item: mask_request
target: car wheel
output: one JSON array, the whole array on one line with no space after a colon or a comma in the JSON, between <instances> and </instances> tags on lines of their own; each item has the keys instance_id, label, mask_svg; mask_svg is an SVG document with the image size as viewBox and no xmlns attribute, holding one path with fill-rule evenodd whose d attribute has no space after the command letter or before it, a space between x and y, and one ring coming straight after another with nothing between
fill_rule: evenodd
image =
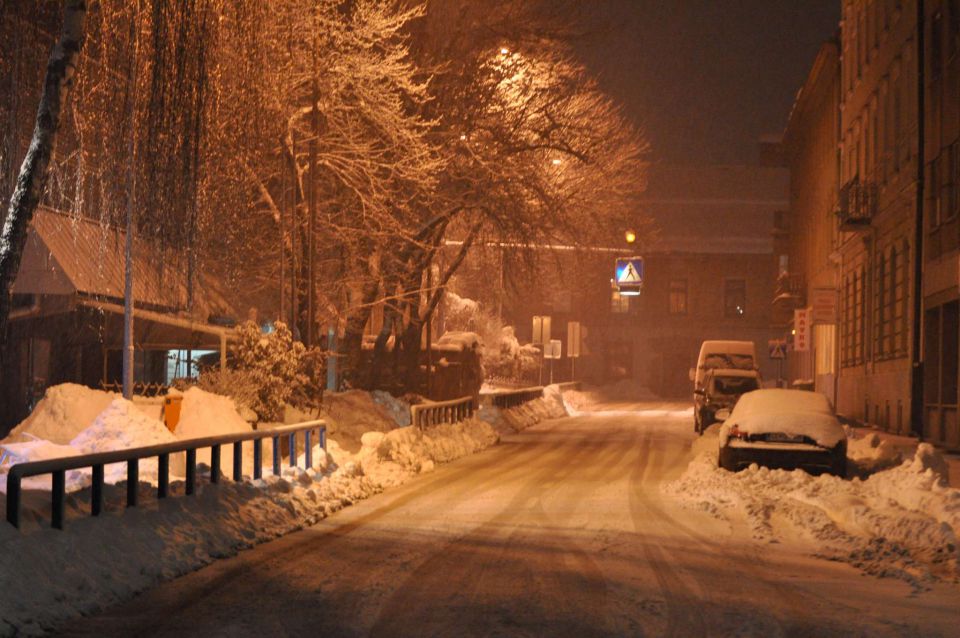
<instances>
[{"instance_id":1,"label":"car wheel","mask_svg":"<svg viewBox=\"0 0 960 638\"><path fill-rule=\"evenodd\" d=\"M718 467L732 472L736 470L728 456L725 452L725 448L721 447L718 453Z\"/></svg>"},{"instance_id":2,"label":"car wheel","mask_svg":"<svg viewBox=\"0 0 960 638\"><path fill-rule=\"evenodd\" d=\"M845 456L844 457L835 459L831 465L831 473L841 478L846 477L847 467L847 460Z\"/></svg>"}]
</instances>

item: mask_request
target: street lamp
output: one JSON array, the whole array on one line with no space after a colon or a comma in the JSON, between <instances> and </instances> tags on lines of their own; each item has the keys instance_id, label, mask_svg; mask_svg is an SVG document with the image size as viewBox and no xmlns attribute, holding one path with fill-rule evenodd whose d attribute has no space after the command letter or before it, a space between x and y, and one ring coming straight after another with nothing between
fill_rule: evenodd
<instances>
[{"instance_id":1,"label":"street lamp","mask_svg":"<svg viewBox=\"0 0 960 638\"><path fill-rule=\"evenodd\" d=\"M625 239L628 244L633 244L636 240L636 233L632 230L627 230L625 233Z\"/></svg>"}]
</instances>

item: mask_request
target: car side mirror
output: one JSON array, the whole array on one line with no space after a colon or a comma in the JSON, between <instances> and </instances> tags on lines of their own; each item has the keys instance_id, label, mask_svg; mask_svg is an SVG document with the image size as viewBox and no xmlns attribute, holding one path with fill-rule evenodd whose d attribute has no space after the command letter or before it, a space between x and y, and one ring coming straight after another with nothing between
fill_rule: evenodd
<instances>
[{"instance_id":1,"label":"car side mirror","mask_svg":"<svg viewBox=\"0 0 960 638\"><path fill-rule=\"evenodd\" d=\"M694 381L696 376L696 372L694 368L690 368L688 373L689 379L690 381Z\"/></svg>"},{"instance_id":2,"label":"car side mirror","mask_svg":"<svg viewBox=\"0 0 960 638\"><path fill-rule=\"evenodd\" d=\"M715 419L719 421L724 421L729 418L731 413L729 409L723 408L716 411L714 415Z\"/></svg>"}]
</instances>

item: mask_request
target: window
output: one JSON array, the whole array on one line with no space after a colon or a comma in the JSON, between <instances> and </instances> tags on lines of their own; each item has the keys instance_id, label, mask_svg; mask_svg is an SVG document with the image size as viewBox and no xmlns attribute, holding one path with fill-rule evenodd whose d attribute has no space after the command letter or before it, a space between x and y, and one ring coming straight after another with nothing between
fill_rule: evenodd
<instances>
[{"instance_id":1,"label":"window","mask_svg":"<svg viewBox=\"0 0 960 638\"><path fill-rule=\"evenodd\" d=\"M672 315L683 315L687 314L687 279L670 280L669 297L669 313Z\"/></svg>"},{"instance_id":2,"label":"window","mask_svg":"<svg viewBox=\"0 0 960 638\"><path fill-rule=\"evenodd\" d=\"M887 300L886 289L887 285L885 256L881 253L877 256L876 260L874 281L876 286L873 297L874 308L873 321L874 352L876 357L882 358L885 353L885 330L887 326Z\"/></svg>"},{"instance_id":3,"label":"window","mask_svg":"<svg viewBox=\"0 0 960 638\"><path fill-rule=\"evenodd\" d=\"M724 287L724 316L727 318L739 318L745 316L746 296L746 284L744 279L726 279Z\"/></svg>"}]
</instances>

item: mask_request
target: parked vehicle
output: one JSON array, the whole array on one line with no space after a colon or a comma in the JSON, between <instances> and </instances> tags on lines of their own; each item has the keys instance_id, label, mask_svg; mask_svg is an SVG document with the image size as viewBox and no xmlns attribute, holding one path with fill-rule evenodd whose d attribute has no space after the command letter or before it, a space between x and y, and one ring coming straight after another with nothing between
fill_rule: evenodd
<instances>
[{"instance_id":1,"label":"parked vehicle","mask_svg":"<svg viewBox=\"0 0 960 638\"><path fill-rule=\"evenodd\" d=\"M702 387L694 389L694 409L695 431L700 434L708 427L717 421L716 413L721 410L732 410L740 396L746 393L760 388L760 376L756 370L750 370L719 368L710 368L705 374Z\"/></svg>"},{"instance_id":2,"label":"parked vehicle","mask_svg":"<svg viewBox=\"0 0 960 638\"><path fill-rule=\"evenodd\" d=\"M816 392L782 389L760 389L742 395L729 416L718 410L718 418L726 417L719 434L719 466L734 472L755 463L771 468L790 469L803 469L815 474L827 472L840 476L846 475L847 436L826 396Z\"/></svg>"},{"instance_id":3,"label":"parked vehicle","mask_svg":"<svg viewBox=\"0 0 960 638\"><path fill-rule=\"evenodd\" d=\"M757 361L755 342L746 341L707 340L702 343L696 366L689 371L689 376L694 385L693 390L695 430L701 433L709 424L701 424L700 410L703 404L702 397L706 394L705 377L710 370L732 370L757 371ZM758 386L760 382L759 373L757 372Z\"/></svg>"},{"instance_id":4,"label":"parked vehicle","mask_svg":"<svg viewBox=\"0 0 960 638\"><path fill-rule=\"evenodd\" d=\"M689 371L690 380L694 382L694 388L703 387L704 376L709 369L725 369L758 370L755 342L749 341L733 341L707 340L702 343L696 366Z\"/></svg>"}]
</instances>

